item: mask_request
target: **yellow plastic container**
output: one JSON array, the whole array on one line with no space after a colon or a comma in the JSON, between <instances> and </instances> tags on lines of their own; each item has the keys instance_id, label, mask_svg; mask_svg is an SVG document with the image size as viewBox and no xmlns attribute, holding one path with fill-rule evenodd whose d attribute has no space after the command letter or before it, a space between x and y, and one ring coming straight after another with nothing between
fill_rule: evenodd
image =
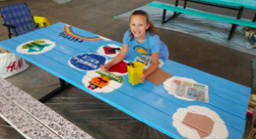
<instances>
[{"instance_id":1,"label":"yellow plastic container","mask_svg":"<svg viewBox=\"0 0 256 140\"><path fill-rule=\"evenodd\" d=\"M143 73L143 70L144 64L139 62L130 62L132 63L128 63L127 67L128 73L129 82L134 86L134 85L139 84L139 80Z\"/></svg>"},{"instance_id":2,"label":"yellow plastic container","mask_svg":"<svg viewBox=\"0 0 256 140\"><path fill-rule=\"evenodd\" d=\"M45 27L50 25L50 24L47 19L48 18L37 16L33 16L33 18L35 22L36 23L40 26L38 27Z\"/></svg>"}]
</instances>

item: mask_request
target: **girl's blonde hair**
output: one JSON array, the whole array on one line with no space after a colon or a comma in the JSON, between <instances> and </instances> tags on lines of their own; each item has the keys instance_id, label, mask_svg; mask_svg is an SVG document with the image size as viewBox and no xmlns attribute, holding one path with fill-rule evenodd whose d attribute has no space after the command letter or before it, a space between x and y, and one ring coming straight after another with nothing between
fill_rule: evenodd
<instances>
[{"instance_id":1,"label":"girl's blonde hair","mask_svg":"<svg viewBox=\"0 0 256 140\"><path fill-rule=\"evenodd\" d=\"M145 11L141 10L137 10L135 11L131 14L131 15L129 19L129 23L130 21L132 16L139 15L145 16L147 21L147 24L150 24L150 26L146 31L146 32L150 32L151 35L158 34L158 31L154 25L149 21L149 17L147 13ZM134 36L132 32L131 32L130 36L130 40L133 40Z\"/></svg>"}]
</instances>

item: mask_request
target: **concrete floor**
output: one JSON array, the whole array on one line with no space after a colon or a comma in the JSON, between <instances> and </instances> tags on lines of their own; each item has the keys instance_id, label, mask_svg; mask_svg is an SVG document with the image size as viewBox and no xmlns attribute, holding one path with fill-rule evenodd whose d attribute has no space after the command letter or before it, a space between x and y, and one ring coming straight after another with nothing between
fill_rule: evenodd
<instances>
[{"instance_id":1,"label":"concrete floor","mask_svg":"<svg viewBox=\"0 0 256 140\"><path fill-rule=\"evenodd\" d=\"M45 104L50 107L81 128L96 138L168 138L168 137L116 109L101 101L78 89L72 87L65 91ZM94 33L110 38L122 43L123 34L128 28L128 24L126 21L116 20L113 17L149 3L152 0L76 0L72 0L71 2L61 5L49 0L25 0L28 5L33 15L42 16L47 17L50 23L63 22ZM241 52L192 36L174 31L159 29L161 38L169 47L170 55L169 59L229 80L246 86L251 87L252 81L251 59L255 56ZM39 98L53 89L58 86L58 79L50 74L29 63L29 69L19 74L6 79L30 94L35 98ZM0 120L0 138L23 138L15 130L5 125L4 121ZM7 31L4 27L0 26L0 40L7 39ZM0 6L14 3L23 2L24 0L9 0L0 2ZM252 118L248 116L247 127L245 134L246 137ZM249 18L253 16L252 11L245 11L245 16ZM231 16L231 11L221 9L217 12L226 13ZM175 3L174 0L157 0L159 1ZM207 7L207 10L212 11L217 9ZM199 5L193 5L196 7Z\"/></svg>"}]
</instances>

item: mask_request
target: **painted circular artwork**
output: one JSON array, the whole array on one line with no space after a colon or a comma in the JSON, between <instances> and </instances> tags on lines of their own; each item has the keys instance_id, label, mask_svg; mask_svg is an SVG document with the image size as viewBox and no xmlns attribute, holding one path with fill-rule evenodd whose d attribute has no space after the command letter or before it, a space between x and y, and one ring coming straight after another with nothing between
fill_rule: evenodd
<instances>
[{"instance_id":1,"label":"painted circular artwork","mask_svg":"<svg viewBox=\"0 0 256 140\"><path fill-rule=\"evenodd\" d=\"M201 84L192 79L181 77L174 76L168 79L163 83L164 87L168 92L168 94L170 94L174 96L179 99L190 101L195 101L195 100L204 102L209 103L209 97L208 92L209 90L207 85Z\"/></svg>"},{"instance_id":2,"label":"painted circular artwork","mask_svg":"<svg viewBox=\"0 0 256 140\"><path fill-rule=\"evenodd\" d=\"M122 86L124 81L122 76L112 73L107 72L103 72L99 70L97 71L88 71L84 77L83 77L82 81L85 87L93 91L93 92L97 92L108 93L113 91L121 87Z\"/></svg>"},{"instance_id":3,"label":"painted circular artwork","mask_svg":"<svg viewBox=\"0 0 256 140\"><path fill-rule=\"evenodd\" d=\"M71 58L68 63L69 63L70 66L79 70L86 71L95 70L100 68L100 66L106 62L106 58L100 55L96 54L81 54Z\"/></svg>"},{"instance_id":4,"label":"painted circular artwork","mask_svg":"<svg viewBox=\"0 0 256 140\"><path fill-rule=\"evenodd\" d=\"M173 126L178 130L179 134L186 138L195 139L225 139L228 137L229 133L225 124L225 123L216 112L213 111L206 107L193 105L195 106L190 106L186 108L180 108L174 113L172 117L173 121Z\"/></svg>"},{"instance_id":5,"label":"painted circular artwork","mask_svg":"<svg viewBox=\"0 0 256 140\"><path fill-rule=\"evenodd\" d=\"M33 54L35 55L43 53L49 51L55 47L55 43L49 40L45 39L39 39L35 40L29 41L20 45L16 48L16 51L23 54Z\"/></svg>"},{"instance_id":6,"label":"painted circular artwork","mask_svg":"<svg viewBox=\"0 0 256 140\"><path fill-rule=\"evenodd\" d=\"M110 72L115 74L122 75L128 74L127 67L127 61L124 61L124 60L120 62L110 68L109 71ZM112 60L110 60L105 62L108 63L110 61Z\"/></svg>"},{"instance_id":7,"label":"painted circular artwork","mask_svg":"<svg viewBox=\"0 0 256 140\"><path fill-rule=\"evenodd\" d=\"M114 57L118 54L119 54L120 50L121 52L121 47L117 45L113 44L108 44L106 45L100 46L98 50L97 49L97 53L103 55L103 56Z\"/></svg>"}]
</instances>

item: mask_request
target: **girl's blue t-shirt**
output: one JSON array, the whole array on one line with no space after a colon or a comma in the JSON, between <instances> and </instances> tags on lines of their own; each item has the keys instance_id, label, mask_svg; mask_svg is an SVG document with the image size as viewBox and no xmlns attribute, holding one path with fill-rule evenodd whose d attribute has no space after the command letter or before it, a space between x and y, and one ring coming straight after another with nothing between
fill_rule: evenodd
<instances>
[{"instance_id":1,"label":"girl's blue t-shirt","mask_svg":"<svg viewBox=\"0 0 256 140\"><path fill-rule=\"evenodd\" d=\"M140 54L144 56L151 56L153 52L154 53L158 53L159 51L159 58L162 58L167 59L169 56L169 52L167 46L162 42L157 34L151 35L148 31L146 34L146 38L143 43L139 43L136 39L135 37L131 40L130 41L130 36L131 32L129 31L127 31L124 36L123 41L123 43L129 46L129 51L135 51L131 53L133 53L135 52Z\"/></svg>"}]
</instances>

